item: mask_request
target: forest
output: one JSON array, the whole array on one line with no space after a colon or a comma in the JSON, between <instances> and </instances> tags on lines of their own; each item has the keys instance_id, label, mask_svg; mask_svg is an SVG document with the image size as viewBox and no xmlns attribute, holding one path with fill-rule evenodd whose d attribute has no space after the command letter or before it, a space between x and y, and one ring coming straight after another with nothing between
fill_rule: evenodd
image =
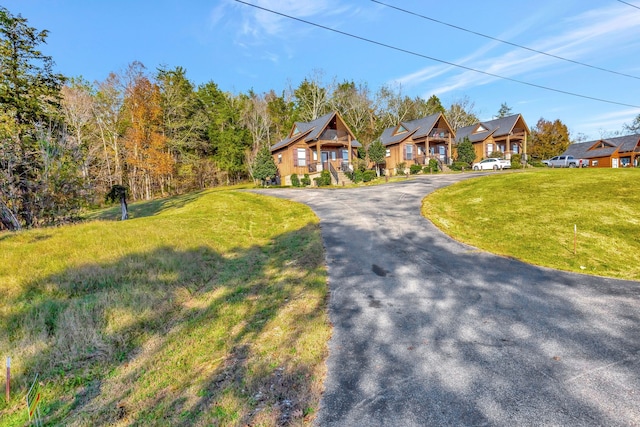
<instances>
[{"instance_id":1,"label":"forest","mask_svg":"<svg viewBox=\"0 0 640 427\"><path fill-rule=\"evenodd\" d=\"M474 102L464 96L445 108L435 94L426 99L404 95L401 87L389 85L372 90L365 82L341 81L337 78L327 79L321 70L314 70L301 82L282 91L231 93L223 91L213 80L197 86L190 80L184 67L159 67L152 70L136 60L119 72L112 72L102 81L90 82L80 77L68 77L54 72L54 59L39 50L46 43L47 31L30 27L26 19L0 7L0 202L0 229L12 230L74 220L83 208L101 206L114 186L125 189L129 201L145 200L217 186L251 181L257 154L286 136L295 121L310 121L330 111L338 111L364 147L359 156L366 160L366 147L378 137L384 128L442 111L454 130L479 121ZM537 139L541 157L560 153L570 143L568 130L560 120L552 122L541 119L533 130L531 146L535 153ZM543 147L545 134L555 135L550 147ZM503 103L497 116L510 114L512 109Z\"/></svg>"}]
</instances>

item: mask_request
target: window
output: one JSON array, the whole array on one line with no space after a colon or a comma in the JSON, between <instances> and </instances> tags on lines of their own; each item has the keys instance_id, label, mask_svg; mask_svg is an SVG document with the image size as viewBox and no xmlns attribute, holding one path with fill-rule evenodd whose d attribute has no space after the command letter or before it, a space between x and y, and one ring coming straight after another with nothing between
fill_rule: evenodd
<instances>
[{"instance_id":1,"label":"window","mask_svg":"<svg viewBox=\"0 0 640 427\"><path fill-rule=\"evenodd\" d=\"M488 143L487 146L487 154L486 152L487 156L488 156L493 153L494 149L493 150L493 145L492 143Z\"/></svg>"},{"instance_id":2,"label":"window","mask_svg":"<svg viewBox=\"0 0 640 427\"><path fill-rule=\"evenodd\" d=\"M408 131L403 125L399 125L397 129L394 133L394 135L397 135L403 133L408 132Z\"/></svg>"},{"instance_id":3,"label":"window","mask_svg":"<svg viewBox=\"0 0 640 427\"><path fill-rule=\"evenodd\" d=\"M592 160L592 166L598 166L598 160Z\"/></svg>"},{"instance_id":4,"label":"window","mask_svg":"<svg viewBox=\"0 0 640 427\"><path fill-rule=\"evenodd\" d=\"M389 157L391 156L391 152L390 149L386 149L385 157Z\"/></svg>"},{"instance_id":5,"label":"window","mask_svg":"<svg viewBox=\"0 0 640 427\"><path fill-rule=\"evenodd\" d=\"M413 150L414 146L412 145L405 145L405 160L413 160Z\"/></svg>"},{"instance_id":6,"label":"window","mask_svg":"<svg viewBox=\"0 0 640 427\"><path fill-rule=\"evenodd\" d=\"M278 154L278 164L281 164L282 162L282 154L280 154L282 153Z\"/></svg>"},{"instance_id":7,"label":"window","mask_svg":"<svg viewBox=\"0 0 640 427\"><path fill-rule=\"evenodd\" d=\"M348 162L349 159L348 152L349 154L348 150L344 149L342 151L342 157L343 161Z\"/></svg>"},{"instance_id":8,"label":"window","mask_svg":"<svg viewBox=\"0 0 640 427\"><path fill-rule=\"evenodd\" d=\"M318 159L317 151L313 151L312 153L313 161L317 161Z\"/></svg>"},{"instance_id":9,"label":"window","mask_svg":"<svg viewBox=\"0 0 640 427\"><path fill-rule=\"evenodd\" d=\"M306 149L302 148L298 148L297 151L297 166L306 166Z\"/></svg>"},{"instance_id":10,"label":"window","mask_svg":"<svg viewBox=\"0 0 640 427\"><path fill-rule=\"evenodd\" d=\"M514 143L512 145L512 149L513 153L516 153L516 155L519 151L518 144Z\"/></svg>"},{"instance_id":11,"label":"window","mask_svg":"<svg viewBox=\"0 0 640 427\"><path fill-rule=\"evenodd\" d=\"M336 153L337 152L333 151L331 153L331 160L334 161L336 160Z\"/></svg>"}]
</instances>

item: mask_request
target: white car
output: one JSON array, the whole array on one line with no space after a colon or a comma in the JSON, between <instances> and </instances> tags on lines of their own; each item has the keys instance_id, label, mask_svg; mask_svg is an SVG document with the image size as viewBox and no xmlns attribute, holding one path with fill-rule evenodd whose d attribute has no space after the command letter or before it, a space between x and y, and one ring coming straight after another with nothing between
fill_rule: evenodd
<instances>
[{"instance_id":1,"label":"white car","mask_svg":"<svg viewBox=\"0 0 640 427\"><path fill-rule=\"evenodd\" d=\"M507 160L503 160L495 158L488 158L472 165L472 169L477 171L480 170L500 170L508 168L511 168L511 163Z\"/></svg>"}]
</instances>

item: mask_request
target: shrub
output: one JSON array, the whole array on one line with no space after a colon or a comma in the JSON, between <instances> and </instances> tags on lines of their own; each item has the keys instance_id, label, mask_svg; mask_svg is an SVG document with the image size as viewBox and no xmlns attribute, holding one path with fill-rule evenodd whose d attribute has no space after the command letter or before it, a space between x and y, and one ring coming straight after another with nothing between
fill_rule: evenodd
<instances>
[{"instance_id":1,"label":"shrub","mask_svg":"<svg viewBox=\"0 0 640 427\"><path fill-rule=\"evenodd\" d=\"M416 174L422 171L422 169L421 165L417 164L412 164L410 167L410 174Z\"/></svg>"},{"instance_id":2,"label":"shrub","mask_svg":"<svg viewBox=\"0 0 640 427\"><path fill-rule=\"evenodd\" d=\"M519 154L513 154L511 158L511 168L514 169L519 169L523 167L522 162L522 156Z\"/></svg>"},{"instance_id":3,"label":"shrub","mask_svg":"<svg viewBox=\"0 0 640 427\"><path fill-rule=\"evenodd\" d=\"M537 159L536 159L529 160L529 164L534 167L546 167L546 166L541 160Z\"/></svg>"},{"instance_id":4,"label":"shrub","mask_svg":"<svg viewBox=\"0 0 640 427\"><path fill-rule=\"evenodd\" d=\"M500 159L504 157L504 154L500 151L494 151L487 157L492 158L496 158Z\"/></svg>"},{"instance_id":5,"label":"shrub","mask_svg":"<svg viewBox=\"0 0 640 427\"><path fill-rule=\"evenodd\" d=\"M368 182L373 180L376 179L377 176L376 171L372 170L367 170L362 173L362 178L363 182Z\"/></svg>"},{"instance_id":6,"label":"shrub","mask_svg":"<svg viewBox=\"0 0 640 427\"><path fill-rule=\"evenodd\" d=\"M437 160L435 159L429 159L429 162L428 167L434 172L432 173L437 173L439 170L439 164Z\"/></svg>"},{"instance_id":7,"label":"shrub","mask_svg":"<svg viewBox=\"0 0 640 427\"><path fill-rule=\"evenodd\" d=\"M327 186L331 185L331 176L329 171L324 169L321 173L320 177L313 178L316 186Z\"/></svg>"},{"instance_id":8,"label":"shrub","mask_svg":"<svg viewBox=\"0 0 640 427\"><path fill-rule=\"evenodd\" d=\"M403 175L405 174L406 164L405 162L401 162L396 165L396 174L399 175Z\"/></svg>"},{"instance_id":9,"label":"shrub","mask_svg":"<svg viewBox=\"0 0 640 427\"><path fill-rule=\"evenodd\" d=\"M471 169L469 164L465 162L456 161L455 163L454 161L450 167L451 169L456 171L467 170Z\"/></svg>"},{"instance_id":10,"label":"shrub","mask_svg":"<svg viewBox=\"0 0 640 427\"><path fill-rule=\"evenodd\" d=\"M347 175L353 183L358 183L363 181L363 171L357 169L353 172L351 172L347 173Z\"/></svg>"},{"instance_id":11,"label":"shrub","mask_svg":"<svg viewBox=\"0 0 640 427\"><path fill-rule=\"evenodd\" d=\"M300 187L300 182L299 178L297 174L292 174L291 177L291 183L293 187Z\"/></svg>"},{"instance_id":12,"label":"shrub","mask_svg":"<svg viewBox=\"0 0 640 427\"><path fill-rule=\"evenodd\" d=\"M308 173L305 173L303 178L300 181L300 182L302 185L303 186L308 186L311 184L311 180Z\"/></svg>"}]
</instances>

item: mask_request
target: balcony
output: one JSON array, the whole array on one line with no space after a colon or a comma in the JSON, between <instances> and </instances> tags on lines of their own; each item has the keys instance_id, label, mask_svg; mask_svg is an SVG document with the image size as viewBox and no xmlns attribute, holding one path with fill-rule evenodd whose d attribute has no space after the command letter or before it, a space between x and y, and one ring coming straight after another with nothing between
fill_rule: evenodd
<instances>
[{"instance_id":1,"label":"balcony","mask_svg":"<svg viewBox=\"0 0 640 427\"><path fill-rule=\"evenodd\" d=\"M333 129L327 129L317 138L322 141L332 141L348 143L348 133L345 131Z\"/></svg>"}]
</instances>

